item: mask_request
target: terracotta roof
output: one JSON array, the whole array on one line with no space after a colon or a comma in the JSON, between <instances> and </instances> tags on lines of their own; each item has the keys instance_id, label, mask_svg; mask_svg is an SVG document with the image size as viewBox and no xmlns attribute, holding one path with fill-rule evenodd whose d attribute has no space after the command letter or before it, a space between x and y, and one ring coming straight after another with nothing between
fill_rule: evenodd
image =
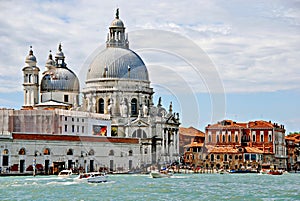
<instances>
[{"instance_id":1,"label":"terracotta roof","mask_svg":"<svg viewBox=\"0 0 300 201\"><path fill-rule=\"evenodd\" d=\"M213 153L217 153L232 154L237 154L238 152L238 148L235 148L231 146L213 146L209 145L205 147L208 149L208 152Z\"/></svg>"},{"instance_id":2,"label":"terracotta roof","mask_svg":"<svg viewBox=\"0 0 300 201\"><path fill-rule=\"evenodd\" d=\"M208 125L206 128L216 128L220 129L220 128L224 129L235 128L245 128L247 124L248 123L238 123L231 120L224 120L220 122L215 123L217 124Z\"/></svg>"},{"instance_id":3,"label":"terracotta roof","mask_svg":"<svg viewBox=\"0 0 300 201\"><path fill-rule=\"evenodd\" d=\"M294 142L299 143L300 141L300 134L291 134L287 136L285 136L286 141L287 140L296 141Z\"/></svg>"},{"instance_id":4,"label":"terracotta roof","mask_svg":"<svg viewBox=\"0 0 300 201\"><path fill-rule=\"evenodd\" d=\"M240 128L244 129L249 128L275 128L284 129L284 126L276 123L273 123L270 121L259 120L255 121L250 121L247 123L240 123L230 120L224 120L219 122L218 122L215 124L210 125L210 124L205 128L208 129L233 129Z\"/></svg>"},{"instance_id":5,"label":"terracotta roof","mask_svg":"<svg viewBox=\"0 0 300 201\"><path fill-rule=\"evenodd\" d=\"M244 152L239 152L239 147L227 146L214 146L208 145L206 147L210 153L219 153L230 154L247 153L257 153L261 154L265 153L261 150L257 148L253 147L242 147L244 148Z\"/></svg>"},{"instance_id":6,"label":"terracotta roof","mask_svg":"<svg viewBox=\"0 0 300 201\"><path fill-rule=\"evenodd\" d=\"M252 147L243 147L245 148L245 152L250 153L256 153L263 154L264 153L263 150L258 149L260 148Z\"/></svg>"},{"instance_id":7,"label":"terracotta roof","mask_svg":"<svg viewBox=\"0 0 300 201\"><path fill-rule=\"evenodd\" d=\"M179 127L179 134L181 135L190 136L194 136L205 137L205 133L204 133L201 131L193 127L186 128L182 127Z\"/></svg>"},{"instance_id":8,"label":"terracotta roof","mask_svg":"<svg viewBox=\"0 0 300 201\"><path fill-rule=\"evenodd\" d=\"M248 127L251 128L263 128L261 127L266 128L266 127L269 128L274 128L273 124L270 122L265 121L261 120L257 120L259 121L251 121L248 123Z\"/></svg>"},{"instance_id":9,"label":"terracotta roof","mask_svg":"<svg viewBox=\"0 0 300 201\"><path fill-rule=\"evenodd\" d=\"M193 142L193 143L185 145L184 147L203 147L204 143Z\"/></svg>"}]
</instances>

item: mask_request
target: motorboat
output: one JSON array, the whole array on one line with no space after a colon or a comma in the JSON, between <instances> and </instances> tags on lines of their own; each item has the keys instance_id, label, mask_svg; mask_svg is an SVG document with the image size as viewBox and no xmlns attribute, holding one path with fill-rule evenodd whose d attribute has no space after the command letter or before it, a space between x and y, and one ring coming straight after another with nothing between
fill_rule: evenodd
<instances>
[{"instance_id":1,"label":"motorboat","mask_svg":"<svg viewBox=\"0 0 300 201\"><path fill-rule=\"evenodd\" d=\"M83 173L79 174L79 176L75 178L74 177L74 181L81 182L94 183L98 183L107 182L107 175L105 173L97 172L91 172L87 173Z\"/></svg>"},{"instance_id":2,"label":"motorboat","mask_svg":"<svg viewBox=\"0 0 300 201\"><path fill-rule=\"evenodd\" d=\"M230 172L228 173L232 173L230 174L235 173L257 173L257 171L256 170L244 169L239 169L237 170L233 169L228 171Z\"/></svg>"},{"instance_id":3,"label":"motorboat","mask_svg":"<svg viewBox=\"0 0 300 201\"><path fill-rule=\"evenodd\" d=\"M282 175L283 173L283 171L279 170L270 170L268 173L268 174L273 175Z\"/></svg>"},{"instance_id":4,"label":"motorboat","mask_svg":"<svg viewBox=\"0 0 300 201\"><path fill-rule=\"evenodd\" d=\"M72 170L61 170L63 171L59 172L58 177L65 178L67 178L71 177L72 173L73 174Z\"/></svg>"},{"instance_id":5,"label":"motorboat","mask_svg":"<svg viewBox=\"0 0 300 201\"><path fill-rule=\"evenodd\" d=\"M92 175L87 179L88 183L98 183L107 182L107 175L106 175L102 173L100 174L94 174Z\"/></svg>"},{"instance_id":6,"label":"motorboat","mask_svg":"<svg viewBox=\"0 0 300 201\"><path fill-rule=\"evenodd\" d=\"M151 177L154 178L168 178L172 176L174 174L167 172L169 171L151 171L150 174Z\"/></svg>"},{"instance_id":7,"label":"motorboat","mask_svg":"<svg viewBox=\"0 0 300 201\"><path fill-rule=\"evenodd\" d=\"M223 169L219 170L218 169L217 173L222 174L229 174L229 172Z\"/></svg>"}]
</instances>

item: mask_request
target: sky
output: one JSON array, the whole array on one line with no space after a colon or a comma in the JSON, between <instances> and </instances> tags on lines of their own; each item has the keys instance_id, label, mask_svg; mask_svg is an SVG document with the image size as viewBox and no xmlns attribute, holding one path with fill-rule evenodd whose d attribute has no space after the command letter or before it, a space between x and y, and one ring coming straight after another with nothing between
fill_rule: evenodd
<instances>
[{"instance_id":1,"label":"sky","mask_svg":"<svg viewBox=\"0 0 300 201\"><path fill-rule=\"evenodd\" d=\"M129 36L130 48L140 55L147 66L152 86L155 92L154 103L161 97L164 105L167 109L172 100L173 112L179 112L182 124L186 127L192 126L203 131L207 125L223 119L231 119L241 122L256 120L266 120L285 125L287 132L300 131L300 69L300 1L256 0L242 1L234 0L228 1L206 0L181 1L177 0L167 1L151 1L146 3L138 0L124 1L76 1L46 1L6 1L0 0L0 107L20 109L23 104L22 69L31 44L42 73L50 50L55 54L59 43L62 44L68 67L78 75L83 89L87 69L92 57L104 48L108 28L115 16L116 7L120 9L120 18L124 23Z\"/></svg>"}]
</instances>

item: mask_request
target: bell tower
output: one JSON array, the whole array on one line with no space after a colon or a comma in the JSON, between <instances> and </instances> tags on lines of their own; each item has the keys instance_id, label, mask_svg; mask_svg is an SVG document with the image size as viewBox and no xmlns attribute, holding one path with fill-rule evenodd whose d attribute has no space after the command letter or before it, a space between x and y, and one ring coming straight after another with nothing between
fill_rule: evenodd
<instances>
[{"instance_id":1,"label":"bell tower","mask_svg":"<svg viewBox=\"0 0 300 201\"><path fill-rule=\"evenodd\" d=\"M23 108L33 107L34 105L39 103L39 73L40 69L36 66L37 60L36 62L36 58L33 54L32 46L30 46L30 50L28 55L25 60L25 67L22 69L23 73L23 79L24 99L24 103Z\"/></svg>"}]
</instances>

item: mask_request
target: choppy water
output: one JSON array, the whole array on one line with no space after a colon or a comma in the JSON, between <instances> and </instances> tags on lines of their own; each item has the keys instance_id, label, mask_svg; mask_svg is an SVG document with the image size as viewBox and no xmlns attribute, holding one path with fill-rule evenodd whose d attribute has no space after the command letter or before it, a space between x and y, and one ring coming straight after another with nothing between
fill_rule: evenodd
<instances>
[{"instance_id":1,"label":"choppy water","mask_svg":"<svg viewBox=\"0 0 300 201\"><path fill-rule=\"evenodd\" d=\"M167 200L300 200L300 174L272 175L242 174L226 174L222 175L218 174L178 174L171 178L164 178L154 179L149 177L149 175L109 175L109 182L97 184L77 183L70 179L62 179L55 176L41 176L33 177L29 176L9 177L0 177L0 200L66 200Z\"/></svg>"}]
</instances>

